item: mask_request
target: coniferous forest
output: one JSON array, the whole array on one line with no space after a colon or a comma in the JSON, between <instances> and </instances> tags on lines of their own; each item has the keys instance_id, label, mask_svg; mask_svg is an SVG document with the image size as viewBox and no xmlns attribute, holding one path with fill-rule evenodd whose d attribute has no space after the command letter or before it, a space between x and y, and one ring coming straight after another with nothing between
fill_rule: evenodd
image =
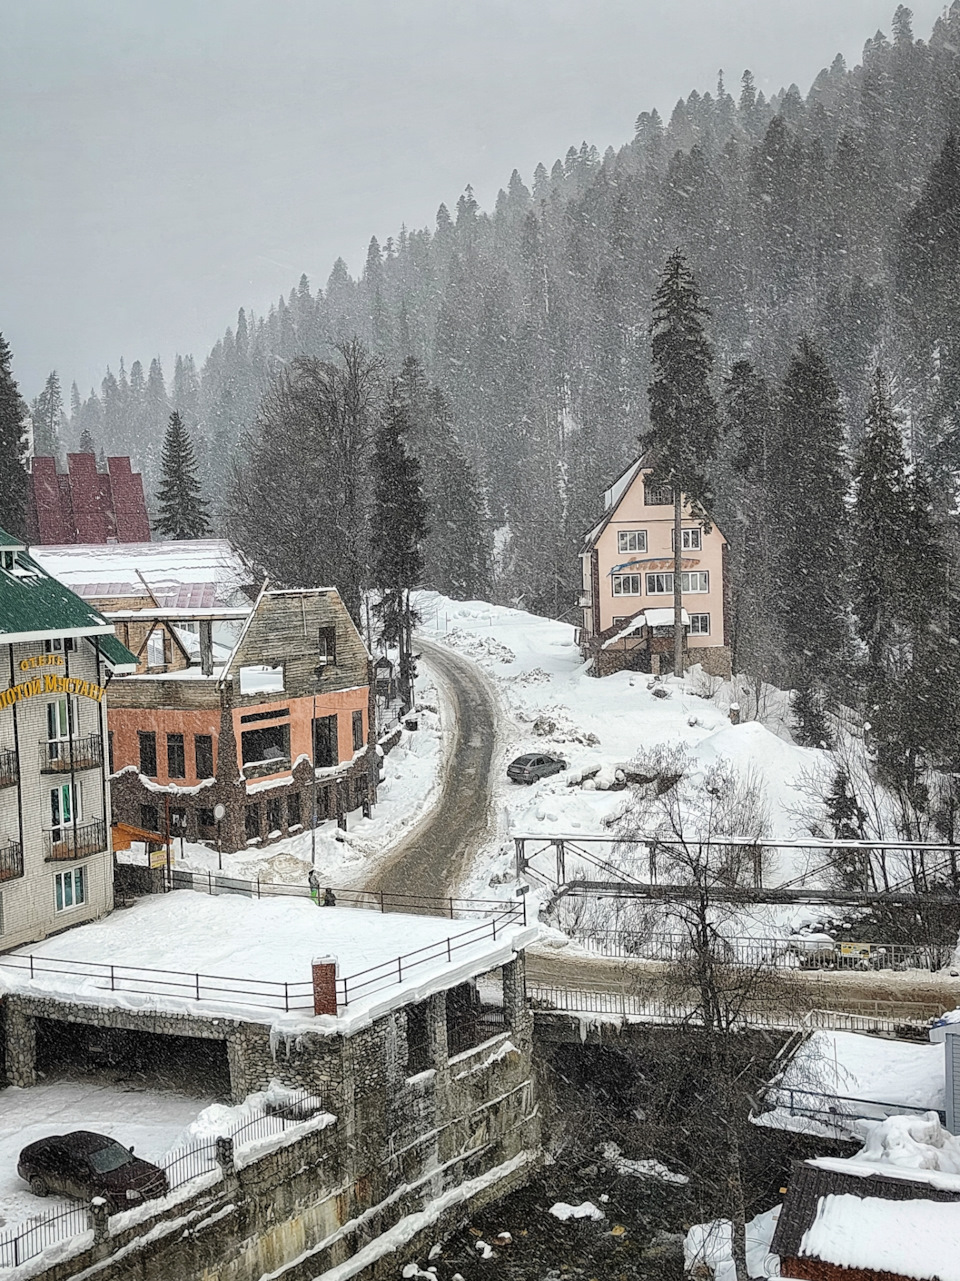
<instances>
[{"instance_id":1,"label":"coniferous forest","mask_svg":"<svg viewBox=\"0 0 960 1281\"><path fill-rule=\"evenodd\" d=\"M84 398L74 386L55 447L131 454L156 492L167 423L174 410L193 439L211 527L232 536L279 581L341 582L349 599L374 578L369 531L377 520L371 472L384 413L417 461L426 505L421 581L460 597L487 595L576 622L580 541L600 510L601 494L650 434L652 304L669 256L679 250L700 294L719 424L702 467L714 517L732 544L735 667L793 687L811 742L823 739L823 702L871 657L872 682L898 681L926 648L931 665L910 696L930 702L954 661L956 505L960 455L960 0L919 39L907 8L897 7L889 32L871 36L855 69L836 57L804 96L794 84L766 100L750 74L695 89L668 116L641 109L630 140L601 154L585 142L525 178L514 170L491 211L480 209L470 189L438 208L435 225L371 242L358 280L339 259L320 289L304 277L263 316L243 309L206 357L179 356L167 376L156 359L107 370L99 390Z\"/></svg>"}]
</instances>

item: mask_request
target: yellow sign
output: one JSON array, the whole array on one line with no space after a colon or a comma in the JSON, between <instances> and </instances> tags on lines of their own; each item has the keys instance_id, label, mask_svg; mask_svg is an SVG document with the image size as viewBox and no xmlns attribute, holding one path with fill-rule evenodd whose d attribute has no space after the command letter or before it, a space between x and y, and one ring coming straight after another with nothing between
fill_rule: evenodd
<instances>
[{"instance_id":1,"label":"yellow sign","mask_svg":"<svg viewBox=\"0 0 960 1281\"><path fill-rule=\"evenodd\" d=\"M868 943L846 942L840 942L840 956L851 956L863 958L869 958L872 950L872 944Z\"/></svg>"},{"instance_id":2,"label":"yellow sign","mask_svg":"<svg viewBox=\"0 0 960 1281\"><path fill-rule=\"evenodd\" d=\"M149 854L149 866L153 869L158 869L165 868L166 864L166 849L162 847L158 849L151 850Z\"/></svg>"},{"instance_id":3,"label":"yellow sign","mask_svg":"<svg viewBox=\"0 0 960 1281\"><path fill-rule=\"evenodd\" d=\"M62 655L54 653L45 654L30 656L20 661L19 666L21 671L25 671L39 667L52 666L63 666L63 659Z\"/></svg>"},{"instance_id":4,"label":"yellow sign","mask_svg":"<svg viewBox=\"0 0 960 1281\"><path fill-rule=\"evenodd\" d=\"M44 673L35 677L28 681L16 684L0 692L0 708L10 707L16 703L43 694L69 694L88 698L98 702L102 701L105 691L104 687L79 678L65 677L60 675Z\"/></svg>"}]
</instances>

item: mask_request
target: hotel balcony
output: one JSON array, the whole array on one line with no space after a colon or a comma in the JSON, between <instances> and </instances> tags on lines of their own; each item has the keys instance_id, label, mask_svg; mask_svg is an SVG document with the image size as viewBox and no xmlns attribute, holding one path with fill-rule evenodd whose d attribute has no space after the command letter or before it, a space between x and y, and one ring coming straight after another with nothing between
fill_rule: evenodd
<instances>
[{"instance_id":1,"label":"hotel balcony","mask_svg":"<svg viewBox=\"0 0 960 1281\"><path fill-rule=\"evenodd\" d=\"M16 751L12 750L0 750L0 788L17 785L19 779L19 768Z\"/></svg>"},{"instance_id":2,"label":"hotel balcony","mask_svg":"<svg viewBox=\"0 0 960 1281\"><path fill-rule=\"evenodd\" d=\"M51 773L66 773L100 767L103 761L101 736L97 733L70 740L45 740L40 742L40 772Z\"/></svg>"},{"instance_id":3,"label":"hotel balcony","mask_svg":"<svg viewBox=\"0 0 960 1281\"><path fill-rule=\"evenodd\" d=\"M67 861L74 860L105 851L107 847L106 829L102 819L73 825L65 824L43 833L44 855L46 861Z\"/></svg>"},{"instance_id":4,"label":"hotel balcony","mask_svg":"<svg viewBox=\"0 0 960 1281\"><path fill-rule=\"evenodd\" d=\"M23 863L22 848L20 844L12 842L8 844L0 844L0 882L23 876Z\"/></svg>"}]
</instances>

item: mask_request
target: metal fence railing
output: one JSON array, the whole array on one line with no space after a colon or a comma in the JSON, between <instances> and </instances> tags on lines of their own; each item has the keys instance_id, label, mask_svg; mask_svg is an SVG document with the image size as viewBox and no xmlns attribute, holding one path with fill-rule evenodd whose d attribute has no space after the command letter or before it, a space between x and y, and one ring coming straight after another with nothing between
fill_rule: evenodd
<instances>
[{"instance_id":1,"label":"metal fence railing","mask_svg":"<svg viewBox=\"0 0 960 1281\"><path fill-rule=\"evenodd\" d=\"M0 1268L14 1268L41 1253L51 1246L88 1230L88 1211L86 1205L81 1204L59 1209L35 1216L0 1233Z\"/></svg>"},{"instance_id":2,"label":"metal fence railing","mask_svg":"<svg viewBox=\"0 0 960 1281\"><path fill-rule=\"evenodd\" d=\"M89 1207L83 1203L55 1209L13 1225L0 1234L0 1269L17 1267L54 1245L63 1243L91 1229ZM235 1151L261 1138L282 1133L322 1111L321 1100L306 1091L290 1092L281 1109L269 1106L259 1109L246 1121L234 1128L228 1136ZM169 1191L174 1191L197 1179L222 1170L217 1154L218 1139L174 1149L166 1155L162 1166L167 1176Z\"/></svg>"},{"instance_id":3,"label":"metal fence railing","mask_svg":"<svg viewBox=\"0 0 960 1281\"><path fill-rule=\"evenodd\" d=\"M100 767L103 762L103 746L101 736L96 733L75 737L71 739L41 740L39 744L40 764L41 772L65 773L74 770L81 770Z\"/></svg>"},{"instance_id":4,"label":"metal fence railing","mask_svg":"<svg viewBox=\"0 0 960 1281\"><path fill-rule=\"evenodd\" d=\"M0 788L15 785L19 782L19 765L16 751L11 749L0 750Z\"/></svg>"},{"instance_id":5,"label":"metal fence railing","mask_svg":"<svg viewBox=\"0 0 960 1281\"><path fill-rule=\"evenodd\" d=\"M753 1027L783 1030L812 1029L884 1032L907 1028L927 1029L940 1004L858 1000L856 1009L850 1011L817 1009L800 1012L757 1001L744 1003L729 1021L730 1029ZM579 1017L614 1016L658 1024L699 1026L704 1021L695 1003L667 1000L653 993L548 987L528 983L527 996L534 1014L568 1014Z\"/></svg>"},{"instance_id":6,"label":"metal fence railing","mask_svg":"<svg viewBox=\"0 0 960 1281\"><path fill-rule=\"evenodd\" d=\"M79 859L88 855L102 852L107 849L106 827L102 820L95 820L84 823L66 824L43 832L44 857L48 861L59 861Z\"/></svg>"},{"instance_id":7,"label":"metal fence railing","mask_svg":"<svg viewBox=\"0 0 960 1281\"><path fill-rule=\"evenodd\" d=\"M850 1123L861 1121L880 1121L892 1115L922 1116L929 1111L937 1111L941 1122L945 1122L945 1111L917 1106L794 1088L780 1084L769 1088L763 1099L768 1109L781 1109L790 1115L808 1118L839 1129L848 1129ZM770 1113L754 1114L762 1116Z\"/></svg>"},{"instance_id":8,"label":"metal fence railing","mask_svg":"<svg viewBox=\"0 0 960 1281\"><path fill-rule=\"evenodd\" d=\"M784 938L733 937L713 940L712 949L718 959L753 967L836 970L898 970L917 969L934 972L951 964L956 947L956 942L937 944L893 944L829 939L805 934ZM689 936L682 934L647 934L641 931L609 930L578 931L573 937L592 953L612 959L643 959L667 962L682 962L695 954Z\"/></svg>"},{"instance_id":9,"label":"metal fence railing","mask_svg":"<svg viewBox=\"0 0 960 1281\"><path fill-rule=\"evenodd\" d=\"M4 845L0 845L0 881L17 878L23 875L23 861L22 846L16 842L10 842Z\"/></svg>"}]
</instances>

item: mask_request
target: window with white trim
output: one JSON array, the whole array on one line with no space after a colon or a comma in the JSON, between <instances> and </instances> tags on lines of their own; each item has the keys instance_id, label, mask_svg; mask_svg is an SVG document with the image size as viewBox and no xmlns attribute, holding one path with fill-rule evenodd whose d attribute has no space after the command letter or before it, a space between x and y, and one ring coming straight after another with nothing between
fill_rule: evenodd
<instances>
[{"instance_id":1,"label":"window with white trim","mask_svg":"<svg viewBox=\"0 0 960 1281\"><path fill-rule=\"evenodd\" d=\"M55 897L55 908L58 913L66 911L84 904L86 900L86 886L85 867L81 866L56 874L54 879Z\"/></svg>"},{"instance_id":2,"label":"window with white trim","mask_svg":"<svg viewBox=\"0 0 960 1281\"><path fill-rule=\"evenodd\" d=\"M681 550L694 550L698 551L702 549L702 532L701 527L697 526L685 527L681 529ZM675 550L676 545L675 534L675 529L671 529L671 548Z\"/></svg>"},{"instance_id":3,"label":"window with white trim","mask_svg":"<svg viewBox=\"0 0 960 1281\"><path fill-rule=\"evenodd\" d=\"M645 483L644 488L644 504L652 506L672 506L674 502L674 495L672 489L669 485L652 486Z\"/></svg>"},{"instance_id":4,"label":"window with white trim","mask_svg":"<svg viewBox=\"0 0 960 1281\"><path fill-rule=\"evenodd\" d=\"M693 613L689 615L690 621L690 628L689 630L691 635L709 635L710 631L710 617L709 613Z\"/></svg>"},{"instance_id":5,"label":"window with white trim","mask_svg":"<svg viewBox=\"0 0 960 1281\"><path fill-rule=\"evenodd\" d=\"M75 648L75 638L71 637L58 637L44 640L44 653L74 652Z\"/></svg>"},{"instance_id":6,"label":"window with white trim","mask_svg":"<svg viewBox=\"0 0 960 1281\"><path fill-rule=\"evenodd\" d=\"M709 571L684 571L681 575L681 593L705 593L709 591ZM648 595L672 594L674 589L674 573L646 573L646 591Z\"/></svg>"},{"instance_id":7,"label":"window with white trim","mask_svg":"<svg viewBox=\"0 0 960 1281\"><path fill-rule=\"evenodd\" d=\"M641 596L641 575L637 574L612 575L612 591L614 596Z\"/></svg>"},{"instance_id":8,"label":"window with white trim","mask_svg":"<svg viewBox=\"0 0 960 1281\"><path fill-rule=\"evenodd\" d=\"M618 553L647 552L647 530L619 530L618 535Z\"/></svg>"}]
</instances>

